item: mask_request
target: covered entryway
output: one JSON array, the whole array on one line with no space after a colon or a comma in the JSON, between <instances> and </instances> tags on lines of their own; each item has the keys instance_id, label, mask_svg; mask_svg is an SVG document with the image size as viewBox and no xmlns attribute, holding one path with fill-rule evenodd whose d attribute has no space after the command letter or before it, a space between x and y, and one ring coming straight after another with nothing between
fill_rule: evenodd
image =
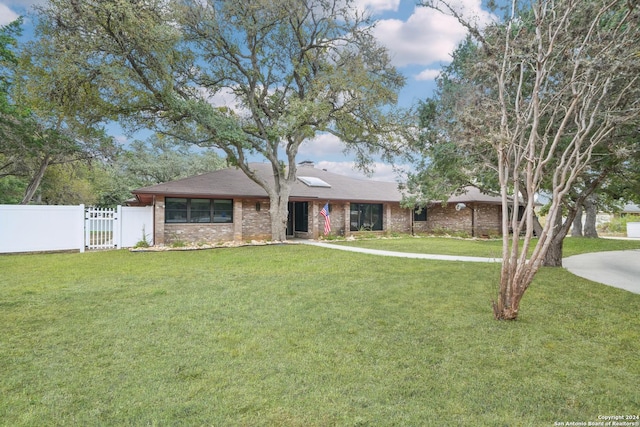
<instances>
[{"instance_id":1,"label":"covered entryway","mask_svg":"<svg viewBox=\"0 0 640 427\"><path fill-rule=\"evenodd\" d=\"M288 209L287 232L287 237L295 237L299 233L304 233L305 237L308 232L309 214L309 203L305 201L303 202L288 202Z\"/></svg>"}]
</instances>

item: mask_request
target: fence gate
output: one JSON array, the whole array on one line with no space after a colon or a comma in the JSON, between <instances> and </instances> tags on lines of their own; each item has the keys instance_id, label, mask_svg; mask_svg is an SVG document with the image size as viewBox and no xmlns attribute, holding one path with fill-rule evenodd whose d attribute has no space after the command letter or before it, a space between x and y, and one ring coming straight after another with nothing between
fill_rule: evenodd
<instances>
[{"instance_id":1,"label":"fence gate","mask_svg":"<svg viewBox=\"0 0 640 427\"><path fill-rule=\"evenodd\" d=\"M120 228L117 223L120 217L120 208L116 209L89 207L85 209L85 247L88 249L111 249L119 247L120 237Z\"/></svg>"}]
</instances>

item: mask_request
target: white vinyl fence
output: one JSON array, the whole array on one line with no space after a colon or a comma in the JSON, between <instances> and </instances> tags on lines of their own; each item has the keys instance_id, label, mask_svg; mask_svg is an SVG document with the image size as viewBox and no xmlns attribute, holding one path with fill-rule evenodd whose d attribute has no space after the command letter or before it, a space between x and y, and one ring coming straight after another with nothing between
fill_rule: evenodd
<instances>
[{"instance_id":1,"label":"white vinyl fence","mask_svg":"<svg viewBox=\"0 0 640 427\"><path fill-rule=\"evenodd\" d=\"M640 222L627 222L627 237L632 238L640 238Z\"/></svg>"},{"instance_id":2,"label":"white vinyl fence","mask_svg":"<svg viewBox=\"0 0 640 427\"><path fill-rule=\"evenodd\" d=\"M131 247L144 238L153 245L153 207L123 207L119 206L115 209L98 209L82 205L74 206L44 206L0 205L0 253L29 252L68 250L102 249Z\"/></svg>"}]
</instances>

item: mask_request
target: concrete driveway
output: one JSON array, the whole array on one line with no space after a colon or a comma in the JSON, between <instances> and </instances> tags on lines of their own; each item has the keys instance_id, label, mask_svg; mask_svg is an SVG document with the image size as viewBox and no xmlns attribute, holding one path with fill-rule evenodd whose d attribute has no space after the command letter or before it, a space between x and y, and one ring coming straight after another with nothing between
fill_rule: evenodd
<instances>
[{"instance_id":1,"label":"concrete driveway","mask_svg":"<svg viewBox=\"0 0 640 427\"><path fill-rule=\"evenodd\" d=\"M628 250L624 251L618 251L590 253L572 256L563 259L563 265L567 270L576 275L590 280L611 286L627 290L634 293L640 294L640 250Z\"/></svg>"}]
</instances>

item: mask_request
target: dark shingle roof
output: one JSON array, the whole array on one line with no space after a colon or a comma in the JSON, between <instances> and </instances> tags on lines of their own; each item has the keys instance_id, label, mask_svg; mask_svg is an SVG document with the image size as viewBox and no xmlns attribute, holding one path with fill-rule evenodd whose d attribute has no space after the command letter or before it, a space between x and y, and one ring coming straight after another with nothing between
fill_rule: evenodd
<instances>
[{"instance_id":1,"label":"dark shingle roof","mask_svg":"<svg viewBox=\"0 0 640 427\"><path fill-rule=\"evenodd\" d=\"M268 195L261 187L250 179L238 168L233 167L178 180L137 189L132 192L139 200L149 202L154 194L174 197L231 198L264 198ZM325 199L329 201L343 200L348 201L375 202L398 202L403 198L397 183L352 178L309 166L297 166L297 176L317 177L326 182L331 187L319 187L309 186L298 179L292 187L290 199ZM272 177L271 165L266 163L253 163L249 165L260 175L265 178Z\"/></svg>"},{"instance_id":2,"label":"dark shingle roof","mask_svg":"<svg viewBox=\"0 0 640 427\"><path fill-rule=\"evenodd\" d=\"M452 196L447 200L447 203L474 203L497 204L501 204L501 196L495 196L481 192L481 190L475 187L468 186L463 189L463 191L461 194Z\"/></svg>"}]
</instances>

